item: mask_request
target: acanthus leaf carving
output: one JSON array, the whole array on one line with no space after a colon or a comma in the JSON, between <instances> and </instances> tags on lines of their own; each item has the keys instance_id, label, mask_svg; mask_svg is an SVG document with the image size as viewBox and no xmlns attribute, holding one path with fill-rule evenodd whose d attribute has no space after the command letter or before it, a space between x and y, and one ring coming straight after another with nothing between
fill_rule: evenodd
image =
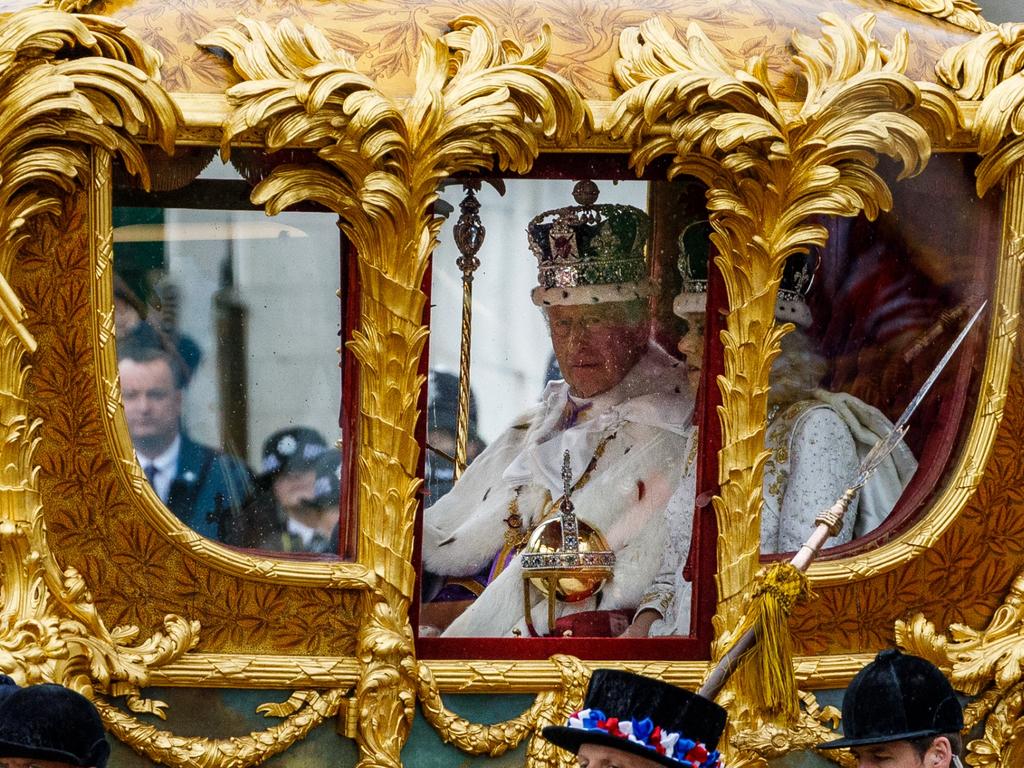
<instances>
[{"instance_id":1,"label":"acanthus leaf carving","mask_svg":"<svg viewBox=\"0 0 1024 768\"><path fill-rule=\"evenodd\" d=\"M971 126L978 143L978 152L984 159L976 171L978 195L982 196L1005 178L1010 170L1024 158L1024 131L1021 120L1024 113L1024 24L1004 24L947 51L935 67L939 79L953 89L960 98L982 101Z\"/></svg>"},{"instance_id":2,"label":"acanthus leaf carving","mask_svg":"<svg viewBox=\"0 0 1024 768\"><path fill-rule=\"evenodd\" d=\"M754 56L737 71L695 22L688 27L685 41L676 40L657 19L623 32L614 75L624 92L610 110L604 128L632 146L631 163L640 170L662 155L670 158L669 177L687 174L705 182L717 264L724 278L730 312L723 335L724 376L719 377L723 441L719 456L720 495L713 500L718 521L719 607L713 621L716 634L713 656L721 653L742 615L742 596L758 568L765 418L770 368L791 325L775 325L774 304L784 262L789 255L825 243L826 231L816 217L865 215L871 218L892 206L891 192L875 169L880 156L889 156L901 166L902 176L920 173L931 155L931 136L948 140L957 128L957 106L948 89L914 82L905 75L910 38L902 32L888 49L873 37L874 16L866 13L849 22L825 13L821 38L793 35L794 63L807 89L800 103L785 103L774 86L764 57ZM742 729L759 717L739 698L732 705Z\"/></svg>"},{"instance_id":3,"label":"acanthus leaf carving","mask_svg":"<svg viewBox=\"0 0 1024 768\"><path fill-rule=\"evenodd\" d=\"M414 433L418 417L417 394L425 382L417 370L425 342L423 277L442 222L432 211L440 183L453 173L487 170L494 165L519 172L528 169L539 151L538 132L559 142L582 130L588 114L581 96L562 78L541 68L547 56L549 32L533 47L501 39L490 24L471 16L454 20L446 37L422 43L414 93L406 101L381 92L372 80L356 70L353 56L331 48L320 31L283 21L275 27L242 18L244 30L220 30L206 36L199 44L227 52L243 82L228 92L233 111L224 125L222 155L229 155L232 141L245 130L263 129L268 151L288 146L314 150L316 164L278 167L254 189L251 199L273 213L302 200L316 201L341 215L340 226L357 250L362 302L360 326L348 343L361 365L359 474L377 481L359 484L360 557L380 575L380 590L371 600L367 624L359 632L359 655L365 666L355 695L362 766L396 767L411 724L417 684L408 608L416 580L410 557L419 481L415 476L419 449Z\"/></svg>"},{"instance_id":4,"label":"acanthus leaf carving","mask_svg":"<svg viewBox=\"0 0 1024 768\"><path fill-rule=\"evenodd\" d=\"M148 668L172 662L193 647L198 636L198 623L167 615L163 630L131 647L139 631L133 627L106 628L83 579L73 568L62 570L48 548L33 459L39 421L30 421L25 397L26 353L34 351L37 344L22 324L26 312L6 280L17 253L27 236L24 225L30 218L61 212L65 196L93 173L90 148L95 147L121 155L128 169L148 182L139 139L155 140L169 152L173 145L178 110L158 84L159 56L117 22L100 17L77 17L51 10L27 10L8 17L0 35L0 256L0 309L6 321L0 327L0 346L3 350L0 383L5 405L1 417L7 438L1 448L7 501L0 531L3 541L3 603L0 618L0 669L23 682L57 681L87 693L124 696L132 710L162 714L162 703L143 699L139 690L148 683Z\"/></svg>"}]
</instances>

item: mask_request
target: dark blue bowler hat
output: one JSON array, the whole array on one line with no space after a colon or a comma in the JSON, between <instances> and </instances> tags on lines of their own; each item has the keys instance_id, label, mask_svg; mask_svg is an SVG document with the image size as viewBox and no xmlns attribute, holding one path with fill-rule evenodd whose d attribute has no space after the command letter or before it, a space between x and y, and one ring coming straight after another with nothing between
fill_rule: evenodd
<instances>
[{"instance_id":1,"label":"dark blue bowler hat","mask_svg":"<svg viewBox=\"0 0 1024 768\"><path fill-rule=\"evenodd\" d=\"M40 684L22 688L15 688L0 700L0 757L17 758L29 758L67 763L84 768L105 768L110 751L101 720L93 704L81 694L59 685L51 684Z\"/></svg>"},{"instance_id":2,"label":"dark blue bowler hat","mask_svg":"<svg viewBox=\"0 0 1024 768\"><path fill-rule=\"evenodd\" d=\"M844 696L842 711L844 738L819 745L819 749L837 749L899 741L959 732L964 726L962 707L951 685L937 667L923 658L902 653L895 648L881 652L853 678Z\"/></svg>"}]
</instances>

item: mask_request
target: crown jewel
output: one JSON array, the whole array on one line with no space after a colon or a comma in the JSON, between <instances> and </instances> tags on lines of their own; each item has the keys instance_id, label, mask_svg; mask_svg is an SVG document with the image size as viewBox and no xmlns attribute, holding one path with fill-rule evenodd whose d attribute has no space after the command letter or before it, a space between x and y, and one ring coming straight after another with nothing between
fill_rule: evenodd
<instances>
[{"instance_id":1,"label":"crown jewel","mask_svg":"<svg viewBox=\"0 0 1024 768\"><path fill-rule=\"evenodd\" d=\"M685 226L677 241L679 250L678 268L682 277L682 287L674 302L674 310L678 316L688 313L703 313L706 308L712 227L707 219L701 219ZM782 322L792 322L801 327L808 327L813 322L806 299L811 287L817 265L816 256L802 251L787 257L776 301L775 317Z\"/></svg>"},{"instance_id":2,"label":"crown jewel","mask_svg":"<svg viewBox=\"0 0 1024 768\"><path fill-rule=\"evenodd\" d=\"M576 184L572 194L578 205L547 211L532 219L527 228L531 250L538 260L538 285L533 292L534 302L539 305L572 304L623 301L649 296L653 291L646 258L646 246L650 230L649 217L634 206L596 203L600 191L594 181L586 180Z\"/></svg>"}]
</instances>

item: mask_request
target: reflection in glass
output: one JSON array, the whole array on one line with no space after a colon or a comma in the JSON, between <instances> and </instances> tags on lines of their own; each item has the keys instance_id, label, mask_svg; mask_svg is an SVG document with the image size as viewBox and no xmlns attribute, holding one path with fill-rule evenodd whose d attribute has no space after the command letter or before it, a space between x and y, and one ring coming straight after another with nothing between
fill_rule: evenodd
<instances>
[{"instance_id":1,"label":"reflection in glass","mask_svg":"<svg viewBox=\"0 0 1024 768\"><path fill-rule=\"evenodd\" d=\"M221 177L215 184L249 187L226 166L215 166L175 196L175 208L126 190L115 199L115 322L120 378L126 418L138 459L157 495L175 515L200 534L234 545L286 552L338 553L340 454L328 445L336 439L341 393L337 349L341 315L337 291L341 273L340 239L335 216L323 213L287 213L271 218L256 210L218 210L205 186L212 175Z\"/></svg>"}]
</instances>

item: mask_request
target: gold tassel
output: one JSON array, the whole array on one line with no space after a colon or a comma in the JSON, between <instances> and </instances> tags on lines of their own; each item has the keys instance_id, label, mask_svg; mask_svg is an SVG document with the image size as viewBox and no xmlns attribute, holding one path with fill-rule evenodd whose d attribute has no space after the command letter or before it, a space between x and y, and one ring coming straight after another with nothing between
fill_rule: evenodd
<instances>
[{"instance_id":1,"label":"gold tassel","mask_svg":"<svg viewBox=\"0 0 1024 768\"><path fill-rule=\"evenodd\" d=\"M740 637L749 626L753 626L757 639L752 649L740 659L737 683L759 706L764 713L788 725L795 724L799 717L799 704L797 687L792 664L792 639L788 629L787 619L797 601L813 597L807 576L788 562L780 562L760 571L755 580L752 595L753 602L736 637Z\"/></svg>"}]
</instances>

